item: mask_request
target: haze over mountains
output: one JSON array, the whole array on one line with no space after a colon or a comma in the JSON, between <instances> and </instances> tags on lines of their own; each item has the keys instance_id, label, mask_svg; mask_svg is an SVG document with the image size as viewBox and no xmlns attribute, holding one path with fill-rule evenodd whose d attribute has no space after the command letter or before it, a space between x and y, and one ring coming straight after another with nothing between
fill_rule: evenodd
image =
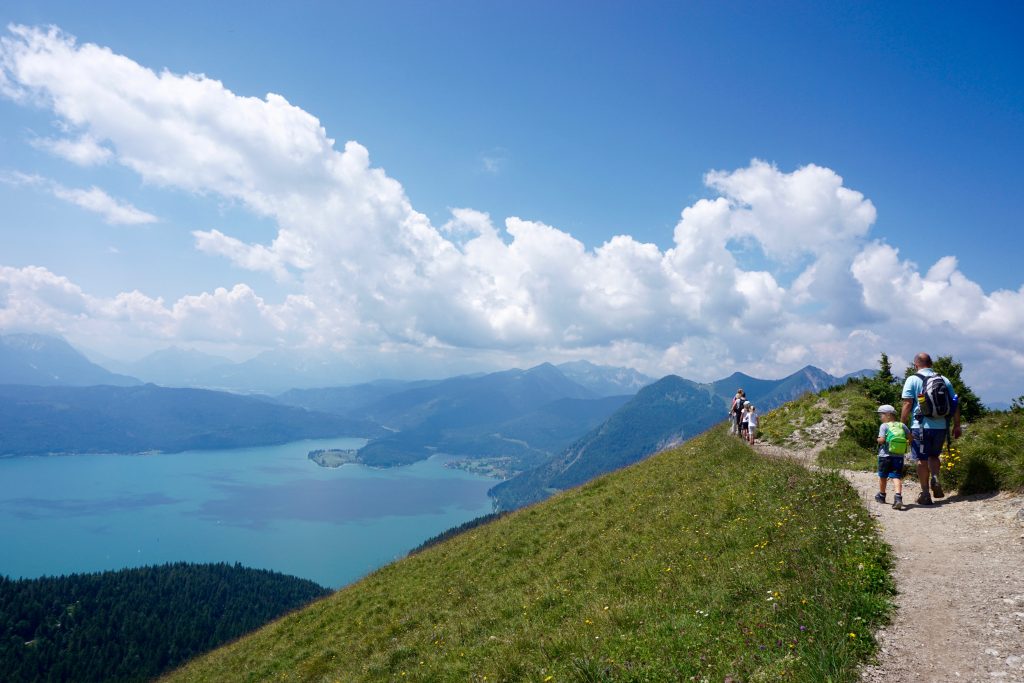
<instances>
[{"instance_id":1,"label":"haze over mountains","mask_svg":"<svg viewBox=\"0 0 1024 683\"><path fill-rule=\"evenodd\" d=\"M369 437L380 435L383 431L375 424L346 417L275 404L256 398L199 389L169 388L149 384L129 387L102 385L84 387L13 385L0 385L0 455L171 452L198 449L232 448L277 444L308 438L327 438L342 435Z\"/></svg>"},{"instance_id":2,"label":"haze over mountains","mask_svg":"<svg viewBox=\"0 0 1024 683\"><path fill-rule=\"evenodd\" d=\"M0 335L0 384L27 384L45 386L86 386L103 384L118 386L128 386L142 384L138 379L112 372L92 362L62 339L49 336L33 334Z\"/></svg>"},{"instance_id":3,"label":"haze over mountains","mask_svg":"<svg viewBox=\"0 0 1024 683\"><path fill-rule=\"evenodd\" d=\"M436 452L473 457L510 457L512 470L524 469L554 455L576 438L605 419L629 397L602 396L570 379L553 365L543 364L527 370L516 369L474 377L458 377L392 394L354 411L350 415L375 422L397 432L369 444L360 451L360 460L367 464L382 466L404 464L426 458Z\"/></svg>"},{"instance_id":4,"label":"haze over mountains","mask_svg":"<svg viewBox=\"0 0 1024 683\"><path fill-rule=\"evenodd\" d=\"M144 379L160 378L169 386L143 385L135 377L114 373L92 362L62 340L38 335L0 335L0 455L68 453L173 451L271 444L306 438L357 436L371 439L358 453L359 463L382 467L404 465L441 454L483 464L509 478L490 491L499 508L516 508L628 464L699 433L726 416L727 405L738 386L763 411L808 392L846 381L811 366L778 380L758 379L739 373L706 385L671 375L656 381L630 368L603 367L584 361L433 380L388 380L348 386L288 389L276 396L248 396L196 388L173 388L229 375L261 364L225 364L224 359L188 350L167 349L120 368L138 370ZM278 366L281 383L290 376L287 366Z\"/></svg>"}]
</instances>

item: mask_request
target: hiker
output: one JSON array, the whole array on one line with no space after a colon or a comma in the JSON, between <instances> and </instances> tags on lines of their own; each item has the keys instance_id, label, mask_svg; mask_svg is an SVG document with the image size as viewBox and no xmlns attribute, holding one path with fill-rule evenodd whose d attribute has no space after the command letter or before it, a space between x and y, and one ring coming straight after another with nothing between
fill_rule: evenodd
<instances>
[{"instance_id":1,"label":"hiker","mask_svg":"<svg viewBox=\"0 0 1024 683\"><path fill-rule=\"evenodd\" d=\"M746 402L744 390L742 388L738 389L731 406L732 418L734 422L735 433L742 437L742 433L741 429L742 425L742 415Z\"/></svg>"},{"instance_id":2,"label":"hiker","mask_svg":"<svg viewBox=\"0 0 1024 683\"><path fill-rule=\"evenodd\" d=\"M740 435L743 440L748 440L749 428L750 403L746 402L742 411L741 422L741 431Z\"/></svg>"},{"instance_id":3,"label":"hiker","mask_svg":"<svg viewBox=\"0 0 1024 683\"><path fill-rule=\"evenodd\" d=\"M941 498L945 495L939 480L941 450L949 435L949 419L953 419L952 438L959 438L961 434L960 411L957 398L951 383L932 369L932 360L929 354L923 352L916 355L913 362L916 372L905 380L902 395L901 422L911 427L911 461L916 463L918 478L922 489L916 503L930 506L933 498Z\"/></svg>"},{"instance_id":4,"label":"hiker","mask_svg":"<svg viewBox=\"0 0 1024 683\"><path fill-rule=\"evenodd\" d=\"M748 426L748 437L750 445L754 445L758 426L758 416L756 411L756 407L752 404L750 404L748 410L747 424Z\"/></svg>"},{"instance_id":5,"label":"hiker","mask_svg":"<svg viewBox=\"0 0 1024 683\"><path fill-rule=\"evenodd\" d=\"M897 421L896 410L893 406L886 404L876 409L881 421L877 439L879 445L878 458L879 491L875 496L875 501L884 504L886 500L887 481L893 478L895 491L893 510L903 510L903 501L902 497L904 461L912 437L908 428L901 422Z\"/></svg>"}]
</instances>

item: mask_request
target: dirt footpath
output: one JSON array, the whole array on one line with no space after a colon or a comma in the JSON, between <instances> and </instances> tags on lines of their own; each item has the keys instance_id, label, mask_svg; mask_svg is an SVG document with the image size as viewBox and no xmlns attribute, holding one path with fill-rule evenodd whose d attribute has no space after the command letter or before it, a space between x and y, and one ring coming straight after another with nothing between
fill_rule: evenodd
<instances>
[{"instance_id":1,"label":"dirt footpath","mask_svg":"<svg viewBox=\"0 0 1024 683\"><path fill-rule=\"evenodd\" d=\"M896 560L894 575L898 591L892 624L876 634L880 649L877 663L863 668L861 680L873 683L935 683L997 681L1024 683L1024 496L1006 494L965 496L949 494L931 506L914 505L920 489L914 477L905 480L903 497L908 509L893 511L891 483L887 506L874 502L878 479L873 473L844 471L873 517L877 518L883 536L893 549ZM825 423L807 428L820 446L800 452L760 443L754 447L765 455L793 458L811 467L823 446L839 436L834 425L843 423L832 414Z\"/></svg>"}]
</instances>

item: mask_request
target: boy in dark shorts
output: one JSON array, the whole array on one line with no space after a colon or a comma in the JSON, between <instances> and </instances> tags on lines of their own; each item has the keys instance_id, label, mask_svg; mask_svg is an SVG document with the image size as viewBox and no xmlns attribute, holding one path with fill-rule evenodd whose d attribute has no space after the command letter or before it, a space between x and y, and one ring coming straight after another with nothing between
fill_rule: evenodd
<instances>
[{"instance_id":1,"label":"boy in dark shorts","mask_svg":"<svg viewBox=\"0 0 1024 683\"><path fill-rule=\"evenodd\" d=\"M885 503L887 483L890 478L895 481L895 496L892 508L898 510L903 509L902 490L902 481L905 455L909 448L910 433L903 424L897 421L896 408L888 404L880 406L877 410L881 421L877 441L879 445L878 463L879 490L874 499L880 503Z\"/></svg>"}]
</instances>

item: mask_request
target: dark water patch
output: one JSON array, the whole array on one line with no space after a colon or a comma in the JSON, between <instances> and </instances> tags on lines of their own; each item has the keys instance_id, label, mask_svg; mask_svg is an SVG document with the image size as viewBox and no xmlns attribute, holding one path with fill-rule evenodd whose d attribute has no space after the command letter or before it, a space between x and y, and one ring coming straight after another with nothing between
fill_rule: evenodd
<instances>
[{"instance_id":1,"label":"dark water patch","mask_svg":"<svg viewBox=\"0 0 1024 683\"><path fill-rule=\"evenodd\" d=\"M206 501L195 514L205 520L254 529L263 529L274 522L295 520L341 524L373 520L385 517L409 517L440 514L452 510L476 510L490 482L461 479L425 479L409 477L393 479L377 479L299 480L266 485L247 485L223 484L216 486L226 497Z\"/></svg>"},{"instance_id":2,"label":"dark water patch","mask_svg":"<svg viewBox=\"0 0 1024 683\"><path fill-rule=\"evenodd\" d=\"M36 519L104 515L112 513L135 511L157 506L178 504L180 500L158 493L145 493L95 499L50 499L30 497L0 500L0 510L20 519Z\"/></svg>"}]
</instances>

